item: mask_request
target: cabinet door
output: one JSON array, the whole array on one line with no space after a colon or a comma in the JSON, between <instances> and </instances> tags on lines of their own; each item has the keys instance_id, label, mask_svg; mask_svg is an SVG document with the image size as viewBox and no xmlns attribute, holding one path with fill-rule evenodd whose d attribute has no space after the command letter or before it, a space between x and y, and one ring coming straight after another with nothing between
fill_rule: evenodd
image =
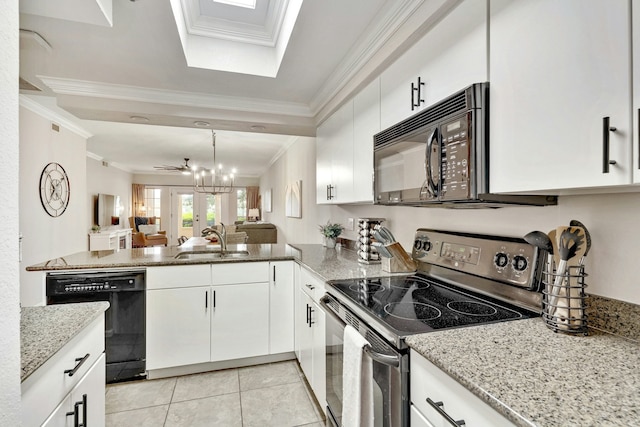
<instances>
[{"instance_id":1,"label":"cabinet door","mask_svg":"<svg viewBox=\"0 0 640 427\"><path fill-rule=\"evenodd\" d=\"M462 2L441 20L424 36L381 75L381 129L385 129L417 113L424 108L431 105L474 83L486 81L488 77L487 66L487 0L467 0ZM424 84L420 88L420 105L412 109L412 82L417 88L418 76Z\"/></svg>"},{"instance_id":2,"label":"cabinet door","mask_svg":"<svg viewBox=\"0 0 640 427\"><path fill-rule=\"evenodd\" d=\"M269 354L275 354L294 351L294 261L271 262L270 265L269 308Z\"/></svg>"},{"instance_id":3,"label":"cabinet door","mask_svg":"<svg viewBox=\"0 0 640 427\"><path fill-rule=\"evenodd\" d=\"M353 153L353 100L351 100L334 113L334 117L337 122L337 130L335 138L331 143L332 163L332 180L333 182L332 203L349 203L353 201L353 164L354 160Z\"/></svg>"},{"instance_id":4,"label":"cabinet door","mask_svg":"<svg viewBox=\"0 0 640 427\"><path fill-rule=\"evenodd\" d=\"M298 359L302 370L309 383L312 384L313 380L313 329L309 319L310 308L314 305L312 300L305 292L300 289L298 292L300 299L299 309L297 312L297 319L296 323L300 326L297 334L299 353Z\"/></svg>"},{"instance_id":5,"label":"cabinet door","mask_svg":"<svg viewBox=\"0 0 640 427\"><path fill-rule=\"evenodd\" d=\"M354 132L353 155L353 202L373 202L373 136L380 131L380 84L379 79L376 79L355 96L353 103L354 114L353 123Z\"/></svg>"},{"instance_id":6,"label":"cabinet door","mask_svg":"<svg viewBox=\"0 0 640 427\"><path fill-rule=\"evenodd\" d=\"M211 286L187 288L151 290L147 292L146 322L147 350L147 358L146 363L147 369L157 369L206 362L210 360L210 340Z\"/></svg>"},{"instance_id":7,"label":"cabinet door","mask_svg":"<svg viewBox=\"0 0 640 427\"><path fill-rule=\"evenodd\" d=\"M331 143L335 136L336 131L334 121L330 116L328 119L317 128L316 139L316 200L317 204L327 204L331 202L329 193L332 182L332 160Z\"/></svg>"},{"instance_id":8,"label":"cabinet door","mask_svg":"<svg viewBox=\"0 0 640 427\"><path fill-rule=\"evenodd\" d=\"M92 427L101 427L105 425L105 383L106 379L105 356L103 353L102 355L91 368L82 378L75 388L68 394L62 402L47 419L42 425L44 427L73 427L75 418L77 415L79 424ZM83 407L85 401L87 405L86 411ZM82 396L87 396L84 400ZM86 419L83 417L86 413Z\"/></svg>"},{"instance_id":9,"label":"cabinet door","mask_svg":"<svg viewBox=\"0 0 640 427\"><path fill-rule=\"evenodd\" d=\"M325 313L315 302L311 302L310 317L312 327L312 378L311 385L317 400L322 408L326 407L326 352L325 347L326 339L325 334L326 330L325 325Z\"/></svg>"},{"instance_id":10,"label":"cabinet door","mask_svg":"<svg viewBox=\"0 0 640 427\"><path fill-rule=\"evenodd\" d=\"M218 361L266 355L269 351L269 282L248 284L212 286L213 300L211 315L211 361Z\"/></svg>"},{"instance_id":11,"label":"cabinet door","mask_svg":"<svg viewBox=\"0 0 640 427\"><path fill-rule=\"evenodd\" d=\"M490 117L491 153L490 188L492 192L542 191L626 184L631 183L630 74L629 1L623 0L492 0L490 20ZM608 173L603 173L604 138L609 137L609 158L616 161ZM618 129L614 132L604 129L604 117L610 117L610 126Z\"/></svg>"}]
</instances>

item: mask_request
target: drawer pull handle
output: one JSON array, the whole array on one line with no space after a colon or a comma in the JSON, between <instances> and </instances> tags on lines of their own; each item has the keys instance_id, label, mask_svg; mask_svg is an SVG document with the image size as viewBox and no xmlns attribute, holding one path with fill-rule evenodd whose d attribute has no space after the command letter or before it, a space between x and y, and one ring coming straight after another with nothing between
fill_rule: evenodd
<instances>
[{"instance_id":1,"label":"drawer pull handle","mask_svg":"<svg viewBox=\"0 0 640 427\"><path fill-rule=\"evenodd\" d=\"M316 287L310 284L306 284L305 286L311 290L314 290L315 288Z\"/></svg>"},{"instance_id":2,"label":"drawer pull handle","mask_svg":"<svg viewBox=\"0 0 640 427\"><path fill-rule=\"evenodd\" d=\"M453 426L457 427L466 425L465 421L463 420L456 421L442 408L444 404L442 401L436 402L429 398L426 399L428 404L434 408L443 418Z\"/></svg>"},{"instance_id":3,"label":"drawer pull handle","mask_svg":"<svg viewBox=\"0 0 640 427\"><path fill-rule=\"evenodd\" d=\"M73 369L68 369L64 371L64 373L71 377L75 374L82 365L83 364L87 361L91 354L87 353L84 357L80 358L76 358L75 361L78 362Z\"/></svg>"}]
</instances>

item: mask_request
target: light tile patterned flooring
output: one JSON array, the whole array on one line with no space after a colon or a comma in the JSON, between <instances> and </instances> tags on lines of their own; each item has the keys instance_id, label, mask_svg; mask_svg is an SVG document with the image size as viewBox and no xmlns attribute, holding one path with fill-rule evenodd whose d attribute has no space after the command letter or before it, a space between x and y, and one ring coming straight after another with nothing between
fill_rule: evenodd
<instances>
[{"instance_id":1,"label":"light tile patterned flooring","mask_svg":"<svg viewBox=\"0 0 640 427\"><path fill-rule=\"evenodd\" d=\"M108 385L106 393L106 427L134 426L155 427L211 427L215 426L232 427L324 427L324 417L309 392L302 373L296 361L281 362L163 379L139 381Z\"/></svg>"}]
</instances>

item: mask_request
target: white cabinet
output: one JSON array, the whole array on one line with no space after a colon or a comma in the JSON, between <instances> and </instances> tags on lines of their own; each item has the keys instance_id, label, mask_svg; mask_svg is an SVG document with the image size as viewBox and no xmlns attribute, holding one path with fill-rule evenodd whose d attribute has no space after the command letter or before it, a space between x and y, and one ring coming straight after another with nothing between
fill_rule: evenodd
<instances>
[{"instance_id":1,"label":"white cabinet","mask_svg":"<svg viewBox=\"0 0 640 427\"><path fill-rule=\"evenodd\" d=\"M81 424L92 426L104 426L105 401L105 381L106 374L104 348L104 334L105 328L104 317L102 314L74 337L40 367L22 382L21 386L22 396L22 426L27 427L44 425L70 427L74 425L74 418L76 413ZM76 412L68 417L66 413Z\"/></svg>"},{"instance_id":2,"label":"white cabinet","mask_svg":"<svg viewBox=\"0 0 640 427\"><path fill-rule=\"evenodd\" d=\"M295 291L294 274L294 265L297 265L292 261L278 261L270 263L269 306L269 354L276 354L294 351L294 295Z\"/></svg>"},{"instance_id":3,"label":"white cabinet","mask_svg":"<svg viewBox=\"0 0 640 427\"><path fill-rule=\"evenodd\" d=\"M632 160L630 98L631 60L629 0L492 0L490 11L490 117L491 153L490 188L492 192L515 192L589 188L627 184L632 182ZM609 141L608 157L617 164L607 165L604 146L606 137ZM616 131L607 130L604 118L608 118ZM605 166L609 167L609 173L602 172Z\"/></svg>"},{"instance_id":4,"label":"white cabinet","mask_svg":"<svg viewBox=\"0 0 640 427\"><path fill-rule=\"evenodd\" d=\"M640 64L640 36L640 7L632 7L632 63L635 64L633 71L633 125L632 143L633 147L633 183L640 183Z\"/></svg>"},{"instance_id":5,"label":"white cabinet","mask_svg":"<svg viewBox=\"0 0 640 427\"><path fill-rule=\"evenodd\" d=\"M353 101L349 101L328 118L318 129L316 141L317 147L317 154L316 158L317 166L316 172L317 176L317 204L340 203L347 203L352 200L353 188Z\"/></svg>"},{"instance_id":6,"label":"white cabinet","mask_svg":"<svg viewBox=\"0 0 640 427\"><path fill-rule=\"evenodd\" d=\"M132 229L119 229L117 230L108 230L89 234L89 251L106 250L113 250L118 251L121 249L131 249L132 245Z\"/></svg>"},{"instance_id":7,"label":"white cabinet","mask_svg":"<svg viewBox=\"0 0 640 427\"><path fill-rule=\"evenodd\" d=\"M269 354L270 297L269 262L207 264L188 266L153 267L147 269L147 369L151 370L265 355Z\"/></svg>"},{"instance_id":8,"label":"white cabinet","mask_svg":"<svg viewBox=\"0 0 640 427\"><path fill-rule=\"evenodd\" d=\"M79 425L88 426L105 426L105 391L106 371L105 356L103 353L96 362L82 378L78 384L69 394L47 419L43 424L43 427L71 427Z\"/></svg>"},{"instance_id":9,"label":"white cabinet","mask_svg":"<svg viewBox=\"0 0 640 427\"><path fill-rule=\"evenodd\" d=\"M411 427L450 425L445 421L445 413L456 421L464 421L466 426L485 427L514 427L513 423L485 403L479 398L415 351L410 350L410 385L411 407Z\"/></svg>"},{"instance_id":10,"label":"white cabinet","mask_svg":"<svg viewBox=\"0 0 640 427\"><path fill-rule=\"evenodd\" d=\"M353 120L354 137L353 135L353 193L352 198L354 202L372 202L374 197L373 190L373 136L380 131L380 79L376 79L354 97L353 104L354 115Z\"/></svg>"},{"instance_id":11,"label":"white cabinet","mask_svg":"<svg viewBox=\"0 0 640 427\"><path fill-rule=\"evenodd\" d=\"M303 372L315 395L317 400L321 407L325 407L326 397L326 388L325 327L325 314L318 304L320 298L324 293L324 283L305 268L301 268L300 278L296 311L296 343L298 359Z\"/></svg>"},{"instance_id":12,"label":"white cabinet","mask_svg":"<svg viewBox=\"0 0 640 427\"><path fill-rule=\"evenodd\" d=\"M269 354L269 286L268 282L217 286L212 287L211 336L211 361L230 360Z\"/></svg>"},{"instance_id":13,"label":"white cabinet","mask_svg":"<svg viewBox=\"0 0 640 427\"><path fill-rule=\"evenodd\" d=\"M196 286L170 289L147 290L146 326L146 333L147 353L146 368L150 370L208 362L210 358L211 335L210 316L210 286Z\"/></svg>"},{"instance_id":14,"label":"white cabinet","mask_svg":"<svg viewBox=\"0 0 640 427\"><path fill-rule=\"evenodd\" d=\"M345 104L325 121L317 130L316 172L317 204L341 204L373 201L373 137L380 129L380 94L379 79L375 79L352 99Z\"/></svg>"},{"instance_id":15,"label":"white cabinet","mask_svg":"<svg viewBox=\"0 0 640 427\"><path fill-rule=\"evenodd\" d=\"M409 117L425 107L429 106L474 83L486 81L488 77L487 70L487 0L465 0L441 20L428 33L382 73L380 77L380 90L381 102L380 107L381 129L385 129ZM421 88L421 102L419 107L412 109L412 84L417 85L419 76L424 84Z\"/></svg>"}]
</instances>

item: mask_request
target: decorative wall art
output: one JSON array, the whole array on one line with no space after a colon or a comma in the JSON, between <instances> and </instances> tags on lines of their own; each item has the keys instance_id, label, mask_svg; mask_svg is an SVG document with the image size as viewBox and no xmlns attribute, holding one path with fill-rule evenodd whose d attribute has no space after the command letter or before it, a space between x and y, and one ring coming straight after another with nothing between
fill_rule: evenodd
<instances>
[{"instance_id":1,"label":"decorative wall art","mask_svg":"<svg viewBox=\"0 0 640 427\"><path fill-rule=\"evenodd\" d=\"M272 191L273 190L270 189L266 190L262 199L263 205L263 212L272 212Z\"/></svg>"},{"instance_id":2,"label":"decorative wall art","mask_svg":"<svg viewBox=\"0 0 640 427\"><path fill-rule=\"evenodd\" d=\"M301 218L302 216L301 208L302 202L301 187L302 189L302 181L298 180L288 185L286 189L285 196L285 202L286 204L285 209L287 217Z\"/></svg>"}]
</instances>

